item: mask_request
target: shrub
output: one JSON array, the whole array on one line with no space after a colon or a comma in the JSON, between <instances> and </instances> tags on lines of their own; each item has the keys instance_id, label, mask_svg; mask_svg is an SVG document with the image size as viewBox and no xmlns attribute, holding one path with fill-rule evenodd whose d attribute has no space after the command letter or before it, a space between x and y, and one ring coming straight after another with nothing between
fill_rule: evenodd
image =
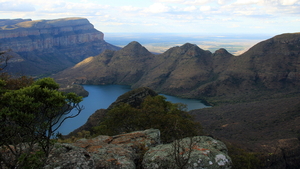
<instances>
[{"instance_id":1,"label":"shrub","mask_svg":"<svg viewBox=\"0 0 300 169\"><path fill-rule=\"evenodd\" d=\"M98 127L94 127L94 131L98 134L110 135L114 135L126 132L130 132L139 130L143 130L151 128L155 128L161 130L161 140L164 142L170 142L176 139L185 137L198 135L202 134L202 129L201 125L193 120L192 116L188 114L186 110L186 106L182 104L175 104L168 102L164 96L159 95L153 97L149 96L145 98L145 99L139 107L135 108L126 103L122 103L119 105L108 111L107 115L105 117L104 121L100 123Z\"/></svg>"}]
</instances>

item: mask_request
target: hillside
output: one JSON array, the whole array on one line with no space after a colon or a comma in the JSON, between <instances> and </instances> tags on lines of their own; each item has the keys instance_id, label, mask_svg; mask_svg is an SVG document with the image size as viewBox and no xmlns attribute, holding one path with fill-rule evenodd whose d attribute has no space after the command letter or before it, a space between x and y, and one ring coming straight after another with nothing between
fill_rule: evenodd
<instances>
[{"instance_id":1,"label":"hillside","mask_svg":"<svg viewBox=\"0 0 300 169\"><path fill-rule=\"evenodd\" d=\"M240 56L234 56L226 51L226 49L219 49L213 53L203 50L195 45L187 43L179 47L174 47L159 55L153 55L137 42L132 42L122 49L116 52L108 51L97 56L89 58L73 67L54 76L57 80L73 82L81 84L123 84L130 85L134 88L147 86L158 92L190 98L204 98L210 100L211 97L215 102L244 101L262 98L263 100L267 94L271 97L278 97L273 95L297 93L299 89L299 54L300 48L298 44L300 38L300 34L297 33L293 34L285 34L279 35L259 43Z\"/></svg>"},{"instance_id":2,"label":"hillside","mask_svg":"<svg viewBox=\"0 0 300 169\"><path fill-rule=\"evenodd\" d=\"M104 42L104 34L94 28L94 27L86 18L62 18L64 19L46 20L36 20L32 21L31 19L0 19L0 49L5 51L10 50L10 55L14 56L10 61L9 67L6 68L6 71L17 74L37 76L42 75L55 73L69 67L73 66L77 63L90 56L98 55L107 49L113 50L117 50L120 48Z\"/></svg>"}]
</instances>

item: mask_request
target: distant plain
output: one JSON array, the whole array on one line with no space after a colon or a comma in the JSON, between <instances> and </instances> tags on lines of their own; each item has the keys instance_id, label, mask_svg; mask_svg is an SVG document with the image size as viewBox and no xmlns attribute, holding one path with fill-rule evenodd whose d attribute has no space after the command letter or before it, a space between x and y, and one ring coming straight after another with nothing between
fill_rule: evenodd
<instances>
[{"instance_id":1,"label":"distant plain","mask_svg":"<svg viewBox=\"0 0 300 169\"><path fill-rule=\"evenodd\" d=\"M163 33L105 33L105 41L109 43L120 47L124 47L129 43L133 41L137 41L145 47L151 52L158 53L162 53L172 47L180 46L186 43L190 43L198 45L202 49L211 51L213 53L217 50L221 48L225 48L230 53L237 56L248 50L252 46L262 41L270 38L275 35L259 34L241 34L207 35L195 34Z\"/></svg>"}]
</instances>

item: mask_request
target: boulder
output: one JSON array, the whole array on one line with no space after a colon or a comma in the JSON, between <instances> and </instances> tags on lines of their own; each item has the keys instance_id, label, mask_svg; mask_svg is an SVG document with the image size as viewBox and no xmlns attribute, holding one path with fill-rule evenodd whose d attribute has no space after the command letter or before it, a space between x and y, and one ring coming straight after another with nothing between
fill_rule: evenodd
<instances>
[{"instance_id":1,"label":"boulder","mask_svg":"<svg viewBox=\"0 0 300 169\"><path fill-rule=\"evenodd\" d=\"M97 137L90 139L82 139L78 140L74 143L70 144L56 144L49 157L47 164L44 168L77 168L75 167L84 168L106 168L113 169L111 168L133 169L141 165L141 161L146 150L160 143L160 131L157 129L150 129L143 131L139 131L113 136L109 136L101 135Z\"/></svg>"},{"instance_id":2,"label":"boulder","mask_svg":"<svg viewBox=\"0 0 300 169\"><path fill-rule=\"evenodd\" d=\"M157 129L147 129L149 130L139 131L112 136L101 135L91 139L83 139L77 140L75 143L67 144L56 143L50 154L44 169L56 168L61 169L80 168L84 169L86 168L91 169L96 168L119 169L152 168L180 168L177 166L189 168L231 168L231 160L227 153L227 149L224 143L221 142L210 137L203 136L199 136L177 140L170 144L160 144L160 131Z\"/></svg>"},{"instance_id":3,"label":"boulder","mask_svg":"<svg viewBox=\"0 0 300 169\"><path fill-rule=\"evenodd\" d=\"M54 169L52 168L61 169L65 169L76 168L87 169L94 168L94 160L91 154L87 152L84 148L78 147L71 144L63 144L57 143L59 144L55 144L47 160L47 165L44 166L44 169Z\"/></svg>"},{"instance_id":4,"label":"boulder","mask_svg":"<svg viewBox=\"0 0 300 169\"><path fill-rule=\"evenodd\" d=\"M221 168L225 169L230 168L232 164L231 159L227 154L227 149L224 143L207 136L195 136L195 137L180 139L182 140L177 140L172 143L159 145L151 148L145 153L142 164L145 169L166 168L187 168L198 169L207 168Z\"/></svg>"}]
</instances>

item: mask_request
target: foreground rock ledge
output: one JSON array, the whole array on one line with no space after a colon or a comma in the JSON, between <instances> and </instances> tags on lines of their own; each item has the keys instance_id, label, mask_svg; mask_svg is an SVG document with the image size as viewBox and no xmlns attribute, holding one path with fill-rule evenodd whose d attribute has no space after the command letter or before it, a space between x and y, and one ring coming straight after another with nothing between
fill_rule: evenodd
<instances>
[{"instance_id":1,"label":"foreground rock ledge","mask_svg":"<svg viewBox=\"0 0 300 169\"><path fill-rule=\"evenodd\" d=\"M174 144L160 144L160 131L157 129L149 129L144 131L139 131L113 136L107 136L101 135L91 139L82 139L70 144L61 144L59 143L55 145L47 161L45 169L56 168L62 169L77 168L87 169L98 168L120 169L151 168L178 168L177 162L180 161L187 161L185 167L194 169L207 168L231 168L231 160L227 153L227 149L224 143L221 142L210 137L200 136L174 141L178 146L179 150L177 154L180 158L175 162ZM191 151L190 156L188 156L189 152Z\"/></svg>"}]
</instances>

